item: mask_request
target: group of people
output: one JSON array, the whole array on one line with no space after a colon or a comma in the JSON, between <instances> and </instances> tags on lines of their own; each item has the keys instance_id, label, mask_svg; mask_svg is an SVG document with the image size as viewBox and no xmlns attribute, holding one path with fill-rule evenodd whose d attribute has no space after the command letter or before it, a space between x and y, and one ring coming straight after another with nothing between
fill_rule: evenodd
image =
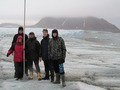
<instances>
[{"instance_id":1,"label":"group of people","mask_svg":"<svg viewBox=\"0 0 120 90\"><path fill-rule=\"evenodd\" d=\"M7 53L7 57L11 54L15 55L14 56L14 59L15 75L16 80L22 80L23 78L23 76L25 73L27 77L28 75L28 79L31 80L33 79L33 62L34 64L36 69L37 75L38 80L48 80L50 79L52 83L56 84L60 84L60 80L62 79L62 86L64 87L66 86L65 81L65 74L64 67L63 63L65 63L66 52L66 48L65 43L62 37L59 37L58 32L56 29L52 30L52 38L49 37L48 31L47 29L43 29L43 39L39 42L36 37L34 32L30 32L29 35L29 39L28 37L25 33L25 36L23 32L23 27L19 27L18 30L18 34L15 35L13 39L12 44L10 48ZM45 77L43 78L41 78L41 75L39 63L42 59L43 60L45 69ZM25 72L23 68L24 67L23 62L25 62ZM54 72L55 74L56 79L54 82ZM25 41L25 47L23 43L23 42ZM24 55L25 53L25 57L24 59ZM24 37L25 39L25 40L23 39ZM28 72L29 70L29 74ZM51 76L51 80L50 78Z\"/></svg>"}]
</instances>

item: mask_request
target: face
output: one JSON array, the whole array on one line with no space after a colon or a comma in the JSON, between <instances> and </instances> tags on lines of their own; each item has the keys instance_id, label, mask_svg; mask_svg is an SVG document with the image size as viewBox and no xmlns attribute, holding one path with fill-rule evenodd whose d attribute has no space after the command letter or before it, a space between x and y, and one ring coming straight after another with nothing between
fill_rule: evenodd
<instances>
[{"instance_id":1,"label":"face","mask_svg":"<svg viewBox=\"0 0 120 90\"><path fill-rule=\"evenodd\" d=\"M33 35L29 35L29 38L33 38L35 36Z\"/></svg>"},{"instance_id":2,"label":"face","mask_svg":"<svg viewBox=\"0 0 120 90\"><path fill-rule=\"evenodd\" d=\"M57 33L53 33L53 37L57 37Z\"/></svg>"},{"instance_id":3,"label":"face","mask_svg":"<svg viewBox=\"0 0 120 90\"><path fill-rule=\"evenodd\" d=\"M43 31L43 36L46 37L47 37L48 33L49 32Z\"/></svg>"},{"instance_id":4,"label":"face","mask_svg":"<svg viewBox=\"0 0 120 90\"><path fill-rule=\"evenodd\" d=\"M19 30L19 34L22 34L23 32L23 30Z\"/></svg>"},{"instance_id":5,"label":"face","mask_svg":"<svg viewBox=\"0 0 120 90\"><path fill-rule=\"evenodd\" d=\"M22 39L18 39L18 42L21 43L22 41Z\"/></svg>"}]
</instances>

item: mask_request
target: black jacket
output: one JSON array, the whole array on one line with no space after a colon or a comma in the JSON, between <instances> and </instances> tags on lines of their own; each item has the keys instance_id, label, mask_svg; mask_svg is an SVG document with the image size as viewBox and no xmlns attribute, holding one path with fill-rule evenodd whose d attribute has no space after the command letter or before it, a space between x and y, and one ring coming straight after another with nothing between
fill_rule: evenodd
<instances>
[{"instance_id":1,"label":"black jacket","mask_svg":"<svg viewBox=\"0 0 120 90\"><path fill-rule=\"evenodd\" d=\"M12 46L15 42L16 44L16 41L18 37L18 36L22 36L23 38L23 34L18 34L14 35L12 43ZM28 37L25 33L25 41L27 41Z\"/></svg>"},{"instance_id":2,"label":"black jacket","mask_svg":"<svg viewBox=\"0 0 120 90\"><path fill-rule=\"evenodd\" d=\"M30 39L29 38L26 42L26 47L25 45L26 49L25 47L26 53L26 57L28 61L31 60L39 60L39 57L41 57L41 46L39 42L36 38L35 36L34 38Z\"/></svg>"},{"instance_id":3,"label":"black jacket","mask_svg":"<svg viewBox=\"0 0 120 90\"><path fill-rule=\"evenodd\" d=\"M48 60L48 51L49 39L50 41L49 34L47 37L43 37L43 39L41 41L41 50L42 60Z\"/></svg>"}]
</instances>

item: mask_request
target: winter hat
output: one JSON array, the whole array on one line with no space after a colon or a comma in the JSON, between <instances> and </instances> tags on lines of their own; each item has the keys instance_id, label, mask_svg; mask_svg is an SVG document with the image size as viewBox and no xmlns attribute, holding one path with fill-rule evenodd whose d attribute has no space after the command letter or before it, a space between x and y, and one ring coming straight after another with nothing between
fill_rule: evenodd
<instances>
[{"instance_id":1,"label":"winter hat","mask_svg":"<svg viewBox=\"0 0 120 90\"><path fill-rule=\"evenodd\" d=\"M18 39L23 39L23 37L22 36L18 36Z\"/></svg>"},{"instance_id":2,"label":"winter hat","mask_svg":"<svg viewBox=\"0 0 120 90\"><path fill-rule=\"evenodd\" d=\"M34 32L30 32L29 35L35 35Z\"/></svg>"},{"instance_id":3,"label":"winter hat","mask_svg":"<svg viewBox=\"0 0 120 90\"><path fill-rule=\"evenodd\" d=\"M18 36L17 41L16 41L17 43L19 39L23 39L23 37L22 36Z\"/></svg>"},{"instance_id":4,"label":"winter hat","mask_svg":"<svg viewBox=\"0 0 120 90\"><path fill-rule=\"evenodd\" d=\"M22 30L23 32L23 27L21 25L18 29L18 31Z\"/></svg>"}]
</instances>

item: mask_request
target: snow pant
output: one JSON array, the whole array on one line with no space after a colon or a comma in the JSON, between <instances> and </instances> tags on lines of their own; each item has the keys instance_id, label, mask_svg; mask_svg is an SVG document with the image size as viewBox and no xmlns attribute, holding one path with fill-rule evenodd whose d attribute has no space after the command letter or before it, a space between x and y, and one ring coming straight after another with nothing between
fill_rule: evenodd
<instances>
[{"instance_id":1,"label":"snow pant","mask_svg":"<svg viewBox=\"0 0 120 90\"><path fill-rule=\"evenodd\" d=\"M34 63L36 68L36 72L39 73L40 73L39 60L28 60L28 70L29 68L30 72L33 72L33 61Z\"/></svg>"},{"instance_id":2,"label":"snow pant","mask_svg":"<svg viewBox=\"0 0 120 90\"><path fill-rule=\"evenodd\" d=\"M45 78L49 78L49 70L51 74L51 77L54 77L54 71L53 66L51 60L43 60L45 69Z\"/></svg>"},{"instance_id":3,"label":"snow pant","mask_svg":"<svg viewBox=\"0 0 120 90\"><path fill-rule=\"evenodd\" d=\"M25 62L25 73L27 76L28 72L28 64L26 60ZM15 78L17 76L16 69L15 71ZM14 63L14 67L16 68L15 61Z\"/></svg>"},{"instance_id":4,"label":"snow pant","mask_svg":"<svg viewBox=\"0 0 120 90\"><path fill-rule=\"evenodd\" d=\"M64 69L64 68L63 64L59 64L59 60L52 60L53 66L55 73L64 74L65 74Z\"/></svg>"},{"instance_id":5,"label":"snow pant","mask_svg":"<svg viewBox=\"0 0 120 90\"><path fill-rule=\"evenodd\" d=\"M23 62L14 62L15 66L16 78L20 78L19 79L23 78Z\"/></svg>"}]
</instances>

